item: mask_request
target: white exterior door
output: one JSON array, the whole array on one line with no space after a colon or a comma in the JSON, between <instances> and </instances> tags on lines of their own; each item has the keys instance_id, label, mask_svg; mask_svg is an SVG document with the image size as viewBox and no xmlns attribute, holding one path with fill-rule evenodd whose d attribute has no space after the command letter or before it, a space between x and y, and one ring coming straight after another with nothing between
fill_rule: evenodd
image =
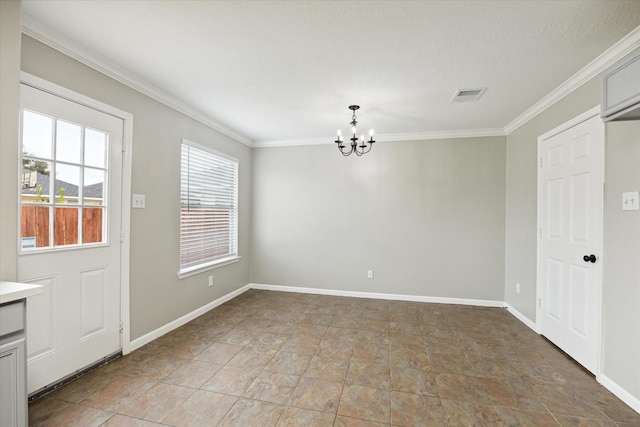
<instances>
[{"instance_id":1,"label":"white exterior door","mask_svg":"<svg viewBox=\"0 0 640 427\"><path fill-rule=\"evenodd\" d=\"M57 381L121 349L120 276L121 208L123 120L77 103L22 84L21 89L21 184L18 279L22 282L44 285L44 293L30 299L27 315L28 393L32 392Z\"/></svg>"},{"instance_id":2,"label":"white exterior door","mask_svg":"<svg viewBox=\"0 0 640 427\"><path fill-rule=\"evenodd\" d=\"M600 353L601 296L603 221L604 150L604 125L595 109L573 121L539 138L538 207L539 238L538 279L538 325L541 333L590 371L599 373Z\"/></svg>"}]
</instances>

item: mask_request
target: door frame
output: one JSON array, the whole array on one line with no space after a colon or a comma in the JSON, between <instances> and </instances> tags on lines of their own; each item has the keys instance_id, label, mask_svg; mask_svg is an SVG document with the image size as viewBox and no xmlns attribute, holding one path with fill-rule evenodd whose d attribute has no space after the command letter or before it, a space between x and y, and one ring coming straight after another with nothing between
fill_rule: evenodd
<instances>
[{"instance_id":1,"label":"door frame","mask_svg":"<svg viewBox=\"0 0 640 427\"><path fill-rule=\"evenodd\" d=\"M20 77L20 83L85 106L123 120L123 151L121 205L120 258L120 320L121 330L120 345L123 355L131 352L130 325L130 231L131 205L132 150L133 136L133 115L129 113L38 77L22 71ZM18 211L21 203L18 203Z\"/></svg>"},{"instance_id":2,"label":"door frame","mask_svg":"<svg viewBox=\"0 0 640 427\"><path fill-rule=\"evenodd\" d=\"M542 309L541 304L543 296L544 286L543 279L541 273L542 264L541 259L541 238L542 220L543 214L540 201L543 196L542 189L540 182L541 177L540 170L541 170L542 148L543 142L600 114L600 104L539 136L537 140L537 147L536 170L537 180L536 184L537 188L537 197L536 201L537 205L536 254L536 298L535 302L536 312L536 332L542 336ZM602 300L602 269L601 269L595 294L596 301L598 308L595 314L597 351L596 357L597 361L594 373L598 382L602 371L602 311L603 307ZM605 149L603 152L602 165L603 177L603 187L606 174L606 134L603 130ZM604 235L604 201L605 193L603 188L602 213L602 230ZM599 258L600 263L604 258L604 239L602 239Z\"/></svg>"}]
</instances>

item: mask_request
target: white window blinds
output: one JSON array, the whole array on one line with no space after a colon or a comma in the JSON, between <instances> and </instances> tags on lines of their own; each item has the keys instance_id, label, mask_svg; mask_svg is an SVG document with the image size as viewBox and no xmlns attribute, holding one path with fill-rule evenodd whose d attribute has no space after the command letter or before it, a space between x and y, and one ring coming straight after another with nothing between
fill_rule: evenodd
<instances>
[{"instance_id":1,"label":"white window blinds","mask_svg":"<svg viewBox=\"0 0 640 427\"><path fill-rule=\"evenodd\" d=\"M216 154L204 147L183 141L181 152L181 197L180 220L180 272L186 272L221 262L237 255L237 208L238 164L236 160Z\"/></svg>"}]
</instances>

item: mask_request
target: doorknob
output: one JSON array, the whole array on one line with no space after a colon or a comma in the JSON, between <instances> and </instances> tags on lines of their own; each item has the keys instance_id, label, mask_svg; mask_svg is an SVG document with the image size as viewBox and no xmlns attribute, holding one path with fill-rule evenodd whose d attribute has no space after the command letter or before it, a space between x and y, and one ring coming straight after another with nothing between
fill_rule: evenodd
<instances>
[{"instance_id":1,"label":"doorknob","mask_svg":"<svg viewBox=\"0 0 640 427\"><path fill-rule=\"evenodd\" d=\"M597 258L595 258L597 257L593 254L589 255L584 255L583 258L584 261L587 262L595 263Z\"/></svg>"}]
</instances>

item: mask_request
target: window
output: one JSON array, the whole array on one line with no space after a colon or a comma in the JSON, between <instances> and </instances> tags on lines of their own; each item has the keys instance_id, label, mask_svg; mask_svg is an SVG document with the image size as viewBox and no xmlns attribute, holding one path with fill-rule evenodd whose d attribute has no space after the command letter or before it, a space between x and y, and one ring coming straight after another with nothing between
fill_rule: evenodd
<instances>
[{"instance_id":1,"label":"window","mask_svg":"<svg viewBox=\"0 0 640 427\"><path fill-rule=\"evenodd\" d=\"M238 161L183 139L181 150L180 260L179 276L183 277L197 270L237 260L237 225Z\"/></svg>"},{"instance_id":2,"label":"window","mask_svg":"<svg viewBox=\"0 0 640 427\"><path fill-rule=\"evenodd\" d=\"M75 123L32 110L23 109L21 125L20 216L20 249L22 253L55 249L65 249L88 245L107 243L107 210L108 204L106 187L108 174L109 134L104 131L93 129L80 123Z\"/></svg>"}]
</instances>

